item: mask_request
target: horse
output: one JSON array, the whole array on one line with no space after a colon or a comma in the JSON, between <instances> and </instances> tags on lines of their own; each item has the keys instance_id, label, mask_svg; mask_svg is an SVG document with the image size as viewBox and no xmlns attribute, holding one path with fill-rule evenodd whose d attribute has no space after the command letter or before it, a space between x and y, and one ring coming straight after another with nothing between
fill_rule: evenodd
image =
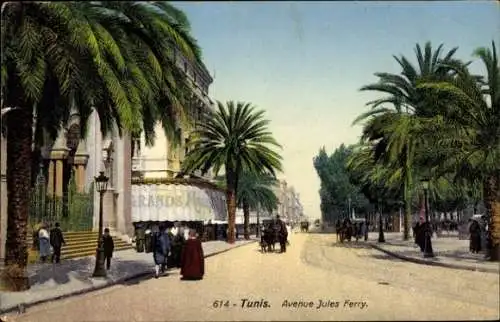
<instances>
[{"instance_id":1,"label":"horse","mask_svg":"<svg viewBox=\"0 0 500 322\"><path fill-rule=\"evenodd\" d=\"M261 247L265 247L267 248L267 252L274 252L275 248L275 243L279 240L277 240L275 231L271 228L269 227L267 228L266 228L263 235L261 239Z\"/></svg>"}]
</instances>

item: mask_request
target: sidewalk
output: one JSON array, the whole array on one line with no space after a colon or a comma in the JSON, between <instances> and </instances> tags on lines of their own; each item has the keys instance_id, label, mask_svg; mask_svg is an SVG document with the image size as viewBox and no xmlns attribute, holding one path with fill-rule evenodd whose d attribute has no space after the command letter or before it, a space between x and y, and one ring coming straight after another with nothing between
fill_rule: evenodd
<instances>
[{"instance_id":1,"label":"sidewalk","mask_svg":"<svg viewBox=\"0 0 500 322\"><path fill-rule=\"evenodd\" d=\"M369 242L372 247L387 254L400 259L416 263L458 269L494 273L500 273L500 263L490 262L484 259L484 253L476 254L469 253L469 241L456 238L432 238L432 245L435 256L434 258L424 258L418 246L414 242L413 238L408 241L402 241L402 233L384 233L386 243L378 243L378 232L369 232Z\"/></svg>"},{"instance_id":2,"label":"sidewalk","mask_svg":"<svg viewBox=\"0 0 500 322\"><path fill-rule=\"evenodd\" d=\"M153 276L154 266L152 253L137 253L134 249L115 252L107 278L91 278L95 263L95 256L86 257L64 261L57 265L49 264L39 264L27 266L32 286L29 290L22 292L0 292L0 314L16 310L21 311L25 308L38 304L100 289L124 282L131 279L146 276ZM238 240L232 245L222 241L211 241L203 243L205 258L257 241L254 239L249 240Z\"/></svg>"}]
</instances>

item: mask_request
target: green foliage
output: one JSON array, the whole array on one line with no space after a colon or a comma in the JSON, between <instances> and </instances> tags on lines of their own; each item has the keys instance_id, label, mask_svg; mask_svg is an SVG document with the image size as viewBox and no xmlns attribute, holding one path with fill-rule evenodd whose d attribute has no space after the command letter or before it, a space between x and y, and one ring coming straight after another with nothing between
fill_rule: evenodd
<instances>
[{"instance_id":1,"label":"green foliage","mask_svg":"<svg viewBox=\"0 0 500 322\"><path fill-rule=\"evenodd\" d=\"M268 129L269 121L263 118L264 111L257 111L251 104L240 102L236 103L229 101L225 107L221 102L217 102L217 109L210 117L199 123L193 134L193 139L189 143L191 147L183 163L183 172L190 173L199 169L205 174L212 167L216 176L224 167L227 188L237 188L238 178L242 171L248 171L256 173L267 173L274 177L282 168L280 155L271 148L281 148Z\"/></svg>"},{"instance_id":2,"label":"green foliage","mask_svg":"<svg viewBox=\"0 0 500 322\"><path fill-rule=\"evenodd\" d=\"M404 56L394 57L401 68L401 74L375 73L379 79L377 83L364 86L360 89L382 93L381 98L367 103L371 110L359 116L353 123L363 122L363 130L360 145L351 148L345 161L341 161L346 149L343 145L329 157L323 148L313 162L321 181L322 214L345 208L345 201L351 187L346 182L346 178L374 205L380 200L387 207L397 207L405 200L407 215L420 207L423 192L420 180L425 177L431 180L429 193L432 210L448 212L454 211L479 202L484 196L482 192L484 179L499 174L500 146L500 88L498 59L494 42L491 49L481 48L474 52L486 66L487 76L483 77L470 74L467 68L468 64L454 58L457 47L444 54L442 44L434 52L429 42L423 48L417 44L415 51L417 62L416 67ZM343 164L347 171L341 172Z\"/></svg>"},{"instance_id":3,"label":"green foliage","mask_svg":"<svg viewBox=\"0 0 500 322\"><path fill-rule=\"evenodd\" d=\"M154 125L160 120L171 142L178 142L179 137L177 129L180 122L190 121L187 117L192 106L190 95L191 91L189 82L175 61L176 52L182 54L192 65L202 65L200 49L190 34L189 25L185 14L168 3L126 1L119 2L46 2L8 3L2 7L2 41L4 52L2 56L2 96L6 106L19 106L30 109L34 108L37 129L45 129L55 139L61 126L67 121L71 108L75 108L82 119L80 123L82 136L86 131L87 119L94 110L98 113L103 134L109 133L116 124L120 130L125 129L132 133L144 131L148 144L154 141Z\"/></svg>"},{"instance_id":4,"label":"green foliage","mask_svg":"<svg viewBox=\"0 0 500 322\"><path fill-rule=\"evenodd\" d=\"M442 56L442 44L433 53L431 44L427 43L424 48L416 45L417 68L405 56L394 57L401 68L401 74L376 73L379 83L364 86L361 90L377 91L383 94L382 98L367 103L372 109L356 118L355 123L364 122L361 142L349 156L347 167L352 183L358 187L372 204L383 198L388 206L400 204L401 199L405 201L407 214L420 207L422 196L421 178L430 179L429 193L431 208L438 211L448 212L476 204L483 198L486 205L499 196L486 182L499 182L500 174L500 94L500 68L494 42L491 49L481 48L475 51L475 55L481 59L487 72L487 76L472 75L468 69L468 64L454 58L456 47ZM322 202L324 195L338 193L341 179L333 180L324 175L320 176L322 183ZM317 160L328 160L323 151ZM488 192L490 200L486 196L483 192Z\"/></svg>"},{"instance_id":5,"label":"green foliage","mask_svg":"<svg viewBox=\"0 0 500 322\"><path fill-rule=\"evenodd\" d=\"M337 148L329 157L324 148L320 149L319 153L313 160L314 166L321 181L320 193L321 203L321 208L324 221L333 221L347 215L349 207L349 197L350 199L351 209L355 209L357 213L368 211L369 203L358 187L352 183L347 167L347 162L349 157L353 152L353 146L347 147L342 144L339 148Z\"/></svg>"},{"instance_id":6,"label":"green foliage","mask_svg":"<svg viewBox=\"0 0 500 322\"><path fill-rule=\"evenodd\" d=\"M240 175L237 193L237 202L240 208L247 204L250 209L256 211L260 209L264 210L270 213L278 207L278 199L274 191L278 184L278 181L273 176L246 171Z\"/></svg>"}]
</instances>

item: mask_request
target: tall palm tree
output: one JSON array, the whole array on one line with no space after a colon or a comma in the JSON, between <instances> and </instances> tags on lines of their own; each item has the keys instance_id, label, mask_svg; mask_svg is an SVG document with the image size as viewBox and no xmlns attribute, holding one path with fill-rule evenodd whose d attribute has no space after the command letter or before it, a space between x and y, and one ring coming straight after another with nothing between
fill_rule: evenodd
<instances>
[{"instance_id":1,"label":"tall palm tree","mask_svg":"<svg viewBox=\"0 0 500 322\"><path fill-rule=\"evenodd\" d=\"M389 95L367 103L373 109L361 115L353 122L357 123L369 119L370 123L364 128L363 138L377 143L376 152L376 159L398 169L397 173L403 183L405 216L404 217L404 240L408 239L410 235L411 211L411 188L413 184L413 171L412 167L417 145L423 145L414 134L415 130L422 127L422 122L413 116L424 117L435 115L436 107L432 98L428 95L428 91L420 89L417 85L423 80L440 80L450 77L450 70L445 64L456 61L452 58L457 48L451 50L442 57L443 44L433 51L430 42L426 42L423 51L418 43L415 49L418 64L416 68L405 56L393 57L401 67L400 75L385 73L375 73L379 79L378 83L368 85L361 88L362 91L376 91ZM391 108L382 105L389 104ZM443 109L443 105L438 106Z\"/></svg>"},{"instance_id":2,"label":"tall palm tree","mask_svg":"<svg viewBox=\"0 0 500 322\"><path fill-rule=\"evenodd\" d=\"M205 173L212 168L216 177L223 167L224 168L227 192L227 202L229 227L228 242L234 244L235 236L235 216L237 204L236 194L238 190L240 178L243 171L249 171L255 173L265 173L275 177L277 171L282 171L281 156L273 149L282 147L276 142L268 128L269 121L263 118L264 111L258 111L249 103L228 101L225 107L221 102L217 102L217 110L209 117L199 124L194 132L193 139L189 144L193 147L188 153L183 163L183 171L189 173L198 169Z\"/></svg>"},{"instance_id":3,"label":"tall palm tree","mask_svg":"<svg viewBox=\"0 0 500 322\"><path fill-rule=\"evenodd\" d=\"M478 48L474 53L483 63L487 73L485 79L471 74L465 64L456 63L447 66L455 71L457 76L453 80L445 82L434 81L421 84L420 88L431 91L438 100L445 101L449 107L448 111L438 116L437 124L428 134L435 138L434 142L436 147L445 151L449 161L441 165L454 172L458 178L464 178L472 183L479 181L482 185L484 202L490 219L490 227L492 246L490 253L491 260L498 261L500 257L500 162L500 98L500 66L495 44L493 41L491 48Z\"/></svg>"},{"instance_id":4,"label":"tall palm tree","mask_svg":"<svg viewBox=\"0 0 500 322\"><path fill-rule=\"evenodd\" d=\"M182 112L185 107L187 81L175 63L173 55L169 55L173 46L193 62L199 60L199 50L190 36L183 16L170 5L156 2L149 4L129 1L119 5L113 2L69 2L55 3L33 2L27 3L11 2L2 6L2 108L16 107L7 114L8 158L8 215L6 253L6 264L11 275L16 275L16 283L8 285L15 290L22 290L30 287L25 272L27 253L25 241L27 232L27 218L30 195L33 129L47 131L54 139L72 111L76 110L80 117L81 134L85 134L88 116L94 111L98 114L103 135L109 133L113 127L133 133L143 130L150 139L154 138L151 130L158 119L165 125L167 135L173 138L175 119L182 118Z\"/></svg>"},{"instance_id":5,"label":"tall palm tree","mask_svg":"<svg viewBox=\"0 0 500 322\"><path fill-rule=\"evenodd\" d=\"M243 209L244 217L244 238L249 240L249 220L250 210L260 211L260 209L265 209L271 211L277 208L278 199L273 189L277 184L277 179L266 174L261 174L248 171L243 171L240 177L237 193L237 205Z\"/></svg>"}]
</instances>

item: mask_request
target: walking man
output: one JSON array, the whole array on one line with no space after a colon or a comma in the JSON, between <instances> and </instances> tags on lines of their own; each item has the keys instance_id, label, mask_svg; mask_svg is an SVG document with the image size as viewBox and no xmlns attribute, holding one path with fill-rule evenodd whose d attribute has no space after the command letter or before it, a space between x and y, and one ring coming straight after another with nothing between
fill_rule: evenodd
<instances>
[{"instance_id":1,"label":"walking man","mask_svg":"<svg viewBox=\"0 0 500 322\"><path fill-rule=\"evenodd\" d=\"M61 250L62 245L65 245L65 241L63 235L63 234L60 228L60 225L57 221L54 228L50 231L50 243L53 249L53 252L51 260L52 263L58 263L60 262Z\"/></svg>"},{"instance_id":2,"label":"walking man","mask_svg":"<svg viewBox=\"0 0 500 322\"><path fill-rule=\"evenodd\" d=\"M159 228L159 231L154 234L152 239L153 243L153 256L155 264L155 278L158 278L160 273L165 273L167 262L167 258L171 250L171 243L167 231L162 223Z\"/></svg>"},{"instance_id":3,"label":"walking man","mask_svg":"<svg viewBox=\"0 0 500 322\"><path fill-rule=\"evenodd\" d=\"M104 231L103 240L104 256L106 264L106 269L109 270L110 268L111 259L113 254L114 248L114 242L112 237L110 234L109 228L105 228Z\"/></svg>"},{"instance_id":4,"label":"walking man","mask_svg":"<svg viewBox=\"0 0 500 322\"><path fill-rule=\"evenodd\" d=\"M278 229L278 237L280 245L280 252L282 253L286 252L286 244L288 235L285 223L280 219L279 215L277 215L277 225L276 225Z\"/></svg>"}]
</instances>

